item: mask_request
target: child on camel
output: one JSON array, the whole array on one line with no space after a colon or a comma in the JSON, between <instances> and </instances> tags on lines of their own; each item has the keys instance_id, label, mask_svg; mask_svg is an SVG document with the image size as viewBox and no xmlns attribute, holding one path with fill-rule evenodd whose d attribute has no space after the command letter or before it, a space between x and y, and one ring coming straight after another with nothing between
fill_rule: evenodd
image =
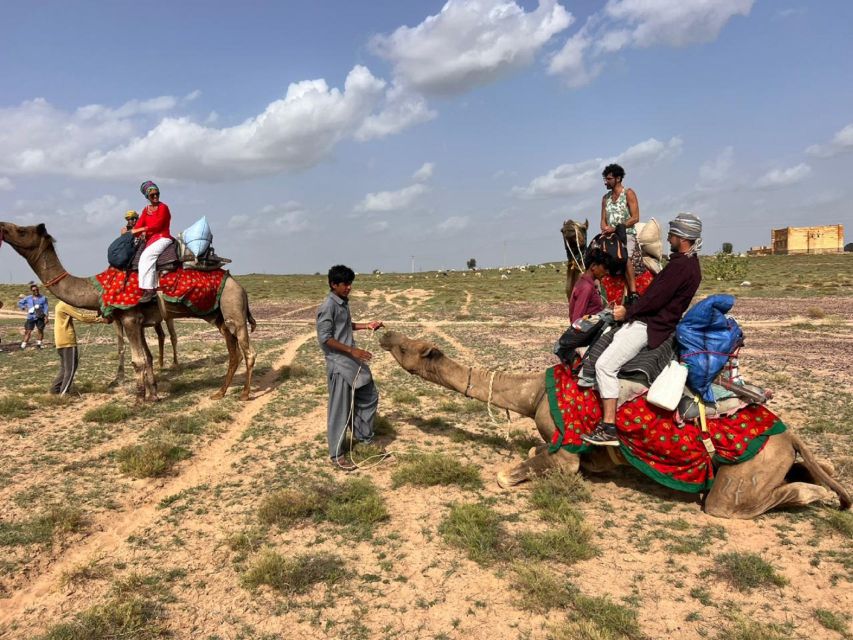
<instances>
[{"instance_id":1,"label":"child on camel","mask_svg":"<svg viewBox=\"0 0 853 640\"><path fill-rule=\"evenodd\" d=\"M586 315L598 313L604 309L604 303L599 286L599 281L608 271L609 262L612 260L610 255L599 249L595 248L587 252L585 259L587 269L581 276L573 288L569 304L570 324Z\"/></svg>"},{"instance_id":2,"label":"child on camel","mask_svg":"<svg viewBox=\"0 0 853 640\"><path fill-rule=\"evenodd\" d=\"M172 241L170 230L171 215L168 205L159 201L160 193L158 186L150 180L141 185L140 190L149 202L142 212L131 232L135 235L143 235L145 239L145 248L140 257L138 269L139 287L143 292L139 304L143 304L152 300L155 294L157 274L156 269L157 259L169 245Z\"/></svg>"},{"instance_id":3,"label":"child on camel","mask_svg":"<svg viewBox=\"0 0 853 640\"><path fill-rule=\"evenodd\" d=\"M373 358L371 352L355 347L353 331L367 329L376 330L384 326L382 322L356 323L352 321L348 302L355 274L351 269L343 265L335 265L328 271L329 294L318 309L316 322L318 341L325 357L329 395L327 430L329 453L333 466L348 471L357 467L345 457L346 448L343 442L347 427L351 427L354 438L360 442L371 443L373 436L373 423L380 398L367 363Z\"/></svg>"}]
</instances>

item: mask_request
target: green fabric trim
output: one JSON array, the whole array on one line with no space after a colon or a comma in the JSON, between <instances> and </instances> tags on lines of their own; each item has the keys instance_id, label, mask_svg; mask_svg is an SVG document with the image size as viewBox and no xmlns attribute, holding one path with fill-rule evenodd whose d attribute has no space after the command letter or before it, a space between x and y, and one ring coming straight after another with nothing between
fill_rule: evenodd
<instances>
[{"instance_id":1,"label":"green fabric trim","mask_svg":"<svg viewBox=\"0 0 853 640\"><path fill-rule=\"evenodd\" d=\"M711 479L703 483L690 483L676 480L652 467L645 462L634 456L624 444L619 446L621 452L629 463L644 474L653 480L669 488L690 493L698 493L709 489L714 481Z\"/></svg>"},{"instance_id":2,"label":"green fabric trim","mask_svg":"<svg viewBox=\"0 0 853 640\"><path fill-rule=\"evenodd\" d=\"M761 451L769 436L781 434L787 430L786 425L780 420L776 420L772 426L766 431L751 441L742 455L736 459L732 460L720 456L716 454L713 457L713 462L717 464L737 464L745 462L751 459Z\"/></svg>"},{"instance_id":3,"label":"green fabric trim","mask_svg":"<svg viewBox=\"0 0 853 640\"><path fill-rule=\"evenodd\" d=\"M554 375L554 366L546 370L546 392L548 399L551 415L560 437L557 443L549 443L548 449L550 453L554 453L562 448L572 453L583 453L589 450L592 445L585 444L577 445L560 445L565 435L565 425L562 413L558 404L557 395L556 383Z\"/></svg>"}]
</instances>

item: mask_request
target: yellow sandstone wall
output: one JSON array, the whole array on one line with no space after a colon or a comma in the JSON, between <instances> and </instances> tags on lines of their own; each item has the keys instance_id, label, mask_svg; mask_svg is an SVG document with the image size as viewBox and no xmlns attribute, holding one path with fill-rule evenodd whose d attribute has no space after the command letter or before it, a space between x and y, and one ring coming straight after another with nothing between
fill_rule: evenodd
<instances>
[{"instance_id":1,"label":"yellow sandstone wall","mask_svg":"<svg viewBox=\"0 0 853 640\"><path fill-rule=\"evenodd\" d=\"M844 241L843 225L826 225L822 226L775 229L771 231L771 243L774 254L836 253L843 253Z\"/></svg>"}]
</instances>

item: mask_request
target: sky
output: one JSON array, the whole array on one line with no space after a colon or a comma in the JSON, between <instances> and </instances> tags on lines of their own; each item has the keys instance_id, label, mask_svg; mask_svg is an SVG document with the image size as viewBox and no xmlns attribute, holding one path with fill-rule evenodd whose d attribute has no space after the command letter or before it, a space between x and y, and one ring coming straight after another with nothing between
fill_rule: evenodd
<instances>
[{"instance_id":1,"label":"sky","mask_svg":"<svg viewBox=\"0 0 853 640\"><path fill-rule=\"evenodd\" d=\"M558 229L567 217L599 226L603 166L619 162L639 199L641 220L654 217L663 224L683 210L697 213L704 222L703 252L716 252L727 241L738 251L770 243L770 228L842 223L853 242L853 76L853 4L847 0L581 0L336 1L159 2L41 0L6 5L0 54L0 221L48 225L66 269L79 276L104 270L107 247L122 225L124 211L146 206L138 185L153 178L172 213L173 236L207 215L217 253L232 258L233 273L323 273L333 264L346 263L358 272L463 269L469 257L485 268L566 259ZM24 282L32 277L27 264L7 247L0 247L0 282Z\"/></svg>"}]
</instances>

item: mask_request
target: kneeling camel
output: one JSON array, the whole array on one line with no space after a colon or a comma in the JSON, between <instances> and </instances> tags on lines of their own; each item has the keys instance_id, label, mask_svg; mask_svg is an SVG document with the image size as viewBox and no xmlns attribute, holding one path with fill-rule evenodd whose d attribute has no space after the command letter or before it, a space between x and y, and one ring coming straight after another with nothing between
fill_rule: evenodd
<instances>
[{"instance_id":1,"label":"kneeling camel","mask_svg":"<svg viewBox=\"0 0 853 640\"><path fill-rule=\"evenodd\" d=\"M742 463L722 466L717 472L714 483L704 502L704 511L710 515L728 518L753 518L773 508L802 506L815 502L840 500L841 509L850 509L851 495L831 476L832 466L819 463L797 435L788 430L783 433L769 436L766 446L754 458ZM390 352L405 371L452 390L533 419L540 434L546 443L550 441L556 429L547 398L544 373L514 374L487 371L459 364L443 354L438 347L428 342L410 339L396 332L386 332L380 339L381 347ZM550 454L546 445L540 445L528 459L496 474L498 482L504 488L523 482L552 468L559 467L569 471L601 472L626 463L620 454L613 450L610 454L601 447L579 455L562 449ZM785 480L791 471L795 476L808 478L810 482ZM802 458L802 463L795 462L798 453Z\"/></svg>"}]
</instances>

